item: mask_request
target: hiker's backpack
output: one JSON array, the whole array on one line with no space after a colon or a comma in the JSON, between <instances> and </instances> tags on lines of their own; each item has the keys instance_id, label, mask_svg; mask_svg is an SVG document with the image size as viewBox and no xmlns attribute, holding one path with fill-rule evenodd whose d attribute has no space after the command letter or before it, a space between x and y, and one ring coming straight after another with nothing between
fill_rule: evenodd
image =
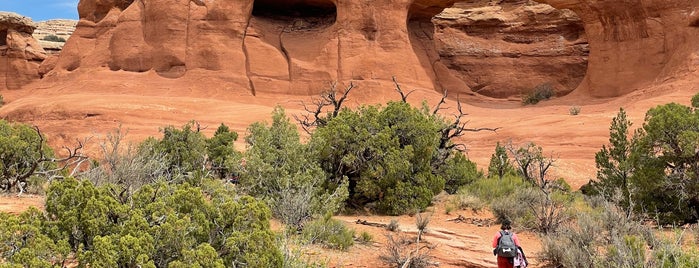
<instances>
[{"instance_id":1,"label":"hiker's backpack","mask_svg":"<svg viewBox=\"0 0 699 268\"><path fill-rule=\"evenodd\" d=\"M511 258L517 256L517 248L514 241L513 237L513 233L510 232L500 231L501 236L498 241L496 252L497 256Z\"/></svg>"}]
</instances>

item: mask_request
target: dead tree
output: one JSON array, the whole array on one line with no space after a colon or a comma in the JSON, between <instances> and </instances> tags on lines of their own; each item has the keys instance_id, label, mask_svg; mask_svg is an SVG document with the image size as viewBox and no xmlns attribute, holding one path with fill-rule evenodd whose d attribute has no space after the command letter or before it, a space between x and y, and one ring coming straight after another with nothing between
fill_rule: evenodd
<instances>
[{"instance_id":1,"label":"dead tree","mask_svg":"<svg viewBox=\"0 0 699 268\"><path fill-rule=\"evenodd\" d=\"M485 127L481 128L473 128L467 127L468 121L464 121L464 117L468 115L467 113L463 112L462 106L460 100L457 95L457 108L458 114L454 115L454 120L443 125L438 131L440 134L438 149L439 154L435 164L441 164L450 156L453 151L458 151L463 152L467 150L465 144L455 142L455 140L469 132L491 131L496 132L499 128L489 128ZM441 105L446 103L447 92L445 91L439 103L435 107L432 112L432 116L438 116L439 111L446 108L441 107Z\"/></svg>"},{"instance_id":2,"label":"dead tree","mask_svg":"<svg viewBox=\"0 0 699 268\"><path fill-rule=\"evenodd\" d=\"M295 120L300 124L304 131L310 134L313 128L321 127L326 125L330 119L337 117L342 108L343 104L351 90L355 87L353 83L351 83L338 95L337 86L337 82L332 82L330 88L330 89L322 93L321 94L319 99L313 99L311 105L301 102L308 115L302 115L300 116L294 115ZM326 107L330 107L333 109L325 115L322 114L327 110Z\"/></svg>"},{"instance_id":3,"label":"dead tree","mask_svg":"<svg viewBox=\"0 0 699 268\"><path fill-rule=\"evenodd\" d=\"M554 193L564 193L569 190L557 180L550 179L549 172L551 167L553 167L556 160L553 155L547 157L543 153L542 148L530 142L518 148L514 148L511 141L505 146L512 156L516 167L523 178L534 186L522 189L521 198L517 201L522 206L527 207L538 220L537 230L546 233L555 231L559 225L568 220L569 216L568 211L569 203L573 202L573 195L562 195L563 198L553 198Z\"/></svg>"},{"instance_id":4,"label":"dead tree","mask_svg":"<svg viewBox=\"0 0 699 268\"><path fill-rule=\"evenodd\" d=\"M23 194L29 178L33 176L42 176L47 177L49 181L56 178L63 178L61 172L71 168L73 169L69 175L72 176L80 169L80 165L89 159L87 156L83 155L81 151L84 145L82 141L76 139L78 144L72 148L65 146L61 146L68 154L62 158L58 158L46 155L44 151L44 146L45 140L39 128L34 126L35 132L39 139L35 148L26 147L27 154L38 154L38 157L25 159L21 162L16 162L4 167L2 177L3 177L6 191L10 192L16 187L19 195ZM45 164L56 163L56 167L47 168ZM9 172L13 170L16 172Z\"/></svg>"},{"instance_id":5,"label":"dead tree","mask_svg":"<svg viewBox=\"0 0 699 268\"><path fill-rule=\"evenodd\" d=\"M543 154L542 148L531 142L519 148L515 148L511 141L505 146L510 153L521 176L526 180L543 189L547 189L550 182L547 178L548 171L552 167L556 159L552 156L546 158Z\"/></svg>"}]
</instances>

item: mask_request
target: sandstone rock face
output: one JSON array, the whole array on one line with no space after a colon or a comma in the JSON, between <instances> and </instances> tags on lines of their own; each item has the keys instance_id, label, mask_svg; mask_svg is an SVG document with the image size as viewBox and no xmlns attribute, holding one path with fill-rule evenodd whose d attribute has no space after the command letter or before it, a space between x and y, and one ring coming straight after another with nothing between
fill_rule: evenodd
<instances>
[{"instance_id":1,"label":"sandstone rock face","mask_svg":"<svg viewBox=\"0 0 699 268\"><path fill-rule=\"evenodd\" d=\"M394 75L403 83L423 88L434 88L431 68L426 69L413 49L407 28L408 17L427 20L454 1L406 0L368 2L345 0L307 0L287 1L275 0L213 1L170 0L164 1L108 1L82 0L78 6L81 19L74 33L64 48L54 72L72 71L81 68L103 68L135 72L155 71L163 77L176 78L188 75L206 75L224 79L255 94L261 92L299 94L314 94L326 88L330 81L368 81L381 80L388 83Z\"/></svg>"},{"instance_id":2,"label":"sandstone rock face","mask_svg":"<svg viewBox=\"0 0 699 268\"><path fill-rule=\"evenodd\" d=\"M103 69L132 72L153 72L168 78L220 79L228 87L253 93L315 95L333 81L358 83L364 91L370 93L375 89L390 90L392 77L411 87L458 93L477 93L502 98L523 94L540 84L549 83L562 95L575 89L582 94L597 97L617 96L696 68L697 16L694 10L699 0L540 0L542 4L524 0L469 0L454 5L455 1L419 0L365 1L343 0L247 0L233 1L204 0L81 0L78 7L81 20L59 58L42 67L42 72L53 70L47 75L58 75L80 69Z\"/></svg>"},{"instance_id":3,"label":"sandstone rock face","mask_svg":"<svg viewBox=\"0 0 699 268\"><path fill-rule=\"evenodd\" d=\"M564 95L575 89L584 78L587 68L588 46L582 22L576 14L569 10L559 10L547 5L525 0L495 2L489 1L460 2L445 10L433 19L436 29L434 37L439 58L437 62L443 70L447 69L473 91L489 96L503 98L529 93L538 85L549 84L554 88L558 95Z\"/></svg>"},{"instance_id":4,"label":"sandstone rock face","mask_svg":"<svg viewBox=\"0 0 699 268\"><path fill-rule=\"evenodd\" d=\"M17 89L28 83L40 79L37 70L40 64L47 56L44 50L32 36L35 26L31 19L9 12L0 12L0 89Z\"/></svg>"},{"instance_id":5,"label":"sandstone rock face","mask_svg":"<svg viewBox=\"0 0 699 268\"><path fill-rule=\"evenodd\" d=\"M610 97L622 95L639 88L659 83L685 72L695 72L699 63L697 45L699 41L699 30L696 26L699 0L633 0L611 1L587 0L541 0L541 2L563 9L570 9L579 15L583 22L590 49L588 73L579 89L584 94L599 97Z\"/></svg>"},{"instance_id":6,"label":"sandstone rock face","mask_svg":"<svg viewBox=\"0 0 699 268\"><path fill-rule=\"evenodd\" d=\"M37 22L37 27L33 34L34 38L38 40L39 44L43 47L46 52L51 55L55 55L59 54L66 42L59 42L44 40L46 38L52 35L65 40L68 40L74 31L78 21L72 20L58 19L60 20L52 20Z\"/></svg>"}]
</instances>

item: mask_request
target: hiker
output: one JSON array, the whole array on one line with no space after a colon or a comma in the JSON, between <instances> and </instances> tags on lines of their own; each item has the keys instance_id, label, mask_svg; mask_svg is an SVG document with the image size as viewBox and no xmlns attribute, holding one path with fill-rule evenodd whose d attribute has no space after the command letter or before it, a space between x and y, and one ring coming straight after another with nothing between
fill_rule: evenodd
<instances>
[{"instance_id":1,"label":"hiker","mask_svg":"<svg viewBox=\"0 0 699 268\"><path fill-rule=\"evenodd\" d=\"M514 260L518 253L518 248L521 248L519 241L515 233L511 231L511 224L509 220L503 220L501 226L501 230L496 233L493 240L492 245L494 249L493 252L497 257L498 268L514 268Z\"/></svg>"}]
</instances>

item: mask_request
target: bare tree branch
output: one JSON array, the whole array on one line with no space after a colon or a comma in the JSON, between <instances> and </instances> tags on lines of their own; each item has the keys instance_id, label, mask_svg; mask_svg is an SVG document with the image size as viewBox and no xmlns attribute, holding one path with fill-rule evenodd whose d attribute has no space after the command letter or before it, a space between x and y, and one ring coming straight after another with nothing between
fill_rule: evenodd
<instances>
[{"instance_id":1,"label":"bare tree branch","mask_svg":"<svg viewBox=\"0 0 699 268\"><path fill-rule=\"evenodd\" d=\"M448 91L444 90L443 94L438 104L437 104L433 110L432 115L437 115L438 112L443 109L448 109L446 108L441 107L442 104L446 104L447 92Z\"/></svg>"},{"instance_id":2,"label":"bare tree branch","mask_svg":"<svg viewBox=\"0 0 699 268\"><path fill-rule=\"evenodd\" d=\"M457 110L459 114L454 116L454 121L440 129L440 140L438 149L443 152L442 158L438 160L442 161L448 158L452 150L463 151L467 150L464 144L454 142L455 139L464 135L464 132L496 131L501 128L469 128L465 126L470 122L462 122L462 118L468 114L463 111L461 103L457 95ZM442 99L434 111L436 112L444 99Z\"/></svg>"},{"instance_id":3,"label":"bare tree branch","mask_svg":"<svg viewBox=\"0 0 699 268\"><path fill-rule=\"evenodd\" d=\"M319 99L313 99L311 105L301 102L305 111L310 115L304 115L300 116L294 115L295 120L300 124L304 131L310 134L312 129L316 127L321 127L326 125L329 119L336 117L339 113L350 92L355 86L352 82L344 90L339 93L341 94L338 98L337 82L330 83L330 89L322 93L321 94ZM332 107L332 111L327 116L323 116L323 112L328 106Z\"/></svg>"},{"instance_id":4,"label":"bare tree branch","mask_svg":"<svg viewBox=\"0 0 699 268\"><path fill-rule=\"evenodd\" d=\"M405 94L402 90L399 83L398 83L396 78L394 75L392 78L395 86L395 90L400 94L402 102L407 103L407 100L408 96L414 92L416 91L414 90L413 90Z\"/></svg>"},{"instance_id":5,"label":"bare tree branch","mask_svg":"<svg viewBox=\"0 0 699 268\"><path fill-rule=\"evenodd\" d=\"M67 152L67 156L61 158L57 158L46 156L44 152L44 146L45 140L38 126L33 126L34 130L38 138L37 144L35 148L26 148L28 154L38 154L37 158L28 160L20 165L25 165L26 169L14 175L4 174L6 184L6 191L11 191L14 185L18 188L18 196L24 193L28 178L35 175L40 175L48 177L49 181L56 177L63 177L57 173L73 166L72 177L83 162L87 161L88 157L83 155L81 151L84 147L84 143L76 139L78 145L72 148L65 146L61 147ZM56 168L44 170L41 164L50 162L60 164ZM20 166L19 162L17 165Z\"/></svg>"}]
</instances>

